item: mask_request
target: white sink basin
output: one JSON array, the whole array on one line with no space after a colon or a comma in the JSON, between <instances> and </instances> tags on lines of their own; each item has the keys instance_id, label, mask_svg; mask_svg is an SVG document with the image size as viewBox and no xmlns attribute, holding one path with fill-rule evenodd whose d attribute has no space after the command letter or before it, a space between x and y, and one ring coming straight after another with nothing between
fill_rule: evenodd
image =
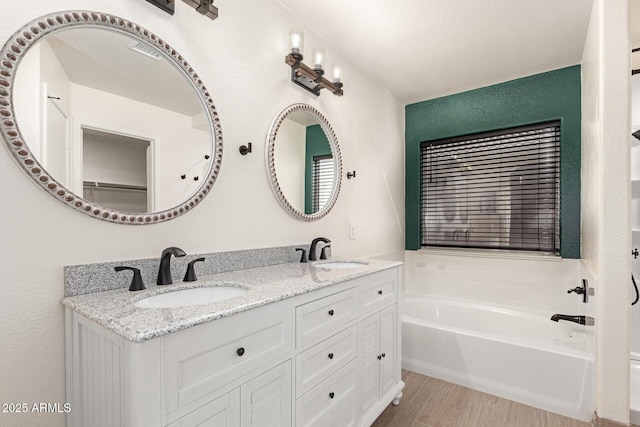
<instances>
[{"instance_id":1,"label":"white sink basin","mask_svg":"<svg viewBox=\"0 0 640 427\"><path fill-rule=\"evenodd\" d=\"M247 289L238 287L224 286L216 286L212 287L204 287L187 289L159 294L138 301L134 305L140 308L171 308L187 306L200 305L222 300L241 295L247 292Z\"/></svg>"},{"instance_id":2,"label":"white sink basin","mask_svg":"<svg viewBox=\"0 0 640 427\"><path fill-rule=\"evenodd\" d=\"M352 261L333 261L329 262L321 263L313 265L317 268L328 269L346 269L362 267L368 264L366 262Z\"/></svg>"}]
</instances>

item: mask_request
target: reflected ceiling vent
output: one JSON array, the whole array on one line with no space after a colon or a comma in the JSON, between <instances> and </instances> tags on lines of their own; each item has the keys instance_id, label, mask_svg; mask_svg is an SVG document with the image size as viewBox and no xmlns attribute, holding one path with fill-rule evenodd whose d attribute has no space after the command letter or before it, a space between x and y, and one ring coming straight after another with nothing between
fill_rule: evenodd
<instances>
[{"instance_id":1,"label":"reflected ceiling vent","mask_svg":"<svg viewBox=\"0 0 640 427\"><path fill-rule=\"evenodd\" d=\"M152 58L156 60L161 60L161 54L156 50L150 46L142 42L138 41L134 41L126 46L130 49L148 57Z\"/></svg>"}]
</instances>

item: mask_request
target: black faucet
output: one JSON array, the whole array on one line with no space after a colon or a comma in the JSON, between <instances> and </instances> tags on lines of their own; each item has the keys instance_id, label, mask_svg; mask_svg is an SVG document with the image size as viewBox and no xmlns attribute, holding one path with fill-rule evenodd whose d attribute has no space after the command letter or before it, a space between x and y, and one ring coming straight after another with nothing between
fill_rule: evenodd
<instances>
[{"instance_id":1,"label":"black faucet","mask_svg":"<svg viewBox=\"0 0 640 427\"><path fill-rule=\"evenodd\" d=\"M564 320L569 321L583 325L593 326L595 324L595 320L593 317L581 315L573 315L553 314L550 320L557 322L560 320Z\"/></svg>"},{"instance_id":2,"label":"black faucet","mask_svg":"<svg viewBox=\"0 0 640 427\"><path fill-rule=\"evenodd\" d=\"M182 257L187 254L181 249L176 247L170 247L163 250L161 257L160 265L158 275L157 281L157 285L165 285L173 283L172 279L171 270L170 259L172 255L176 257Z\"/></svg>"},{"instance_id":3,"label":"black faucet","mask_svg":"<svg viewBox=\"0 0 640 427\"><path fill-rule=\"evenodd\" d=\"M314 239L313 238L309 252L309 256L308 257L309 261L314 261L318 259L317 256L317 246L318 242L322 242L326 244L332 242L328 239L323 237L319 237Z\"/></svg>"}]
</instances>

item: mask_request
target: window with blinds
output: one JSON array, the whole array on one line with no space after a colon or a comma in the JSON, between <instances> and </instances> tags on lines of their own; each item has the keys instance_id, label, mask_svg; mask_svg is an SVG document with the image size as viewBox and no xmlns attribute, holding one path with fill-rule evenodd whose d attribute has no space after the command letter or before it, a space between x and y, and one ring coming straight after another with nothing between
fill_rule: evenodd
<instances>
[{"instance_id":1,"label":"window with blinds","mask_svg":"<svg viewBox=\"0 0 640 427\"><path fill-rule=\"evenodd\" d=\"M536 251L559 255L560 244L559 237L559 173L560 121L542 124L527 126L492 132L421 143L421 243L423 247L455 247Z\"/></svg>"},{"instance_id":2,"label":"window with blinds","mask_svg":"<svg viewBox=\"0 0 640 427\"><path fill-rule=\"evenodd\" d=\"M327 204L332 194L333 188L335 163L331 154L327 155L317 156L313 156L312 185L312 212L318 212Z\"/></svg>"}]
</instances>

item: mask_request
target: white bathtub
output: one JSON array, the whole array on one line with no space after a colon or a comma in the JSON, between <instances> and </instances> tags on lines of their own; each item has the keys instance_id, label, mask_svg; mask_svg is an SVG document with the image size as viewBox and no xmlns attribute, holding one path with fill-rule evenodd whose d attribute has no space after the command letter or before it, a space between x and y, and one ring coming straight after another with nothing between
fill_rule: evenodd
<instances>
[{"instance_id":1,"label":"white bathtub","mask_svg":"<svg viewBox=\"0 0 640 427\"><path fill-rule=\"evenodd\" d=\"M585 421L591 421L593 412L593 363L584 332L575 329L566 322L553 322L545 315L517 311L459 300L434 298L418 294L404 294L402 301L402 366L406 369L485 392L535 407Z\"/></svg>"}]
</instances>

